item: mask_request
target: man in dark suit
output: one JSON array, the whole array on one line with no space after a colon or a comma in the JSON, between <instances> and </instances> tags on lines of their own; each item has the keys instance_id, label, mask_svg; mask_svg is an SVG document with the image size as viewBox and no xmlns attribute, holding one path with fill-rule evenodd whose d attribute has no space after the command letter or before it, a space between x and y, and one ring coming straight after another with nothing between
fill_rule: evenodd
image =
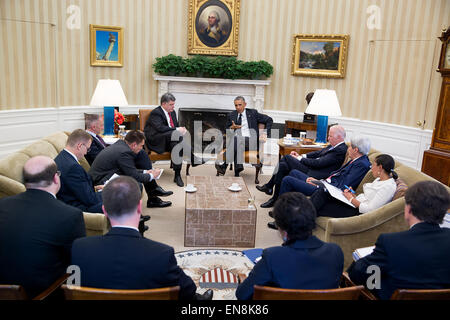
<instances>
[{"instance_id":1,"label":"man in dark suit","mask_svg":"<svg viewBox=\"0 0 450 320\"><path fill-rule=\"evenodd\" d=\"M450 205L450 194L444 186L434 181L421 181L410 187L405 194L405 200L404 217L410 229L406 231L388 234L381 234L377 240L373 252L367 256L360 259L352 264L347 271L351 280L357 284L369 285L373 289L373 293L381 299L389 299L396 289L439 289L450 288L450 229L439 227ZM379 267L378 279L373 282L374 271L367 273L369 265Z\"/></svg>"},{"instance_id":2,"label":"man in dark suit","mask_svg":"<svg viewBox=\"0 0 450 320\"><path fill-rule=\"evenodd\" d=\"M88 173L96 184L103 184L115 174L130 176L138 182L143 184L148 196L147 207L166 207L171 205L171 201L163 201L157 196L167 196L173 194L173 192L164 190L156 183L155 179L159 177L161 169L137 169L135 161L136 157L141 151L143 147L145 138L141 131L133 130L126 135L124 140L119 140L99 153L93 163Z\"/></svg>"},{"instance_id":3,"label":"man in dark suit","mask_svg":"<svg viewBox=\"0 0 450 320\"><path fill-rule=\"evenodd\" d=\"M279 197L274 209L274 216L284 243L280 246L264 249L262 256L248 276L239 286L236 291L236 297L241 300L247 300L252 298L254 285L278 287L288 289L327 289L338 288L342 273L344 259L342 250L337 244L323 242L311 234L315 226L316 212L310 201L301 193L287 193Z\"/></svg>"},{"instance_id":4,"label":"man in dark suit","mask_svg":"<svg viewBox=\"0 0 450 320\"><path fill-rule=\"evenodd\" d=\"M350 160L338 170L331 172L330 176L324 180L339 189L344 190L350 187L355 191L371 166L370 161L367 155L370 150L370 139L363 137L352 137L348 151ZM300 171L293 169L288 176L283 178L280 190L280 195L287 192L300 192L311 197L310 199L317 210L323 206L331 197L325 188L322 182L315 178L311 177ZM268 222L268 228L276 229L276 224L273 222Z\"/></svg>"},{"instance_id":5,"label":"man in dark suit","mask_svg":"<svg viewBox=\"0 0 450 320\"><path fill-rule=\"evenodd\" d=\"M191 278L187 276L177 264L173 248L164 244L142 237L138 232L137 227L142 210L142 204L140 188L136 181L130 177L123 176L113 180L106 185L103 191L104 203L103 209L105 215L109 218L112 228L109 233L104 236L87 237L74 242L72 249L72 264L79 266L81 271L81 285L90 287L116 289L149 289L180 285L180 299L196 299L196 286ZM197 295L201 298L212 299L212 291L208 290L204 295Z\"/></svg>"},{"instance_id":6,"label":"man in dark suit","mask_svg":"<svg viewBox=\"0 0 450 320\"><path fill-rule=\"evenodd\" d=\"M183 187L184 183L181 177L181 173L183 157L189 158L193 167L205 163L202 159L195 158L191 150L188 139L183 139L188 130L184 127L179 127L175 110L175 97L170 93L165 93L161 98L161 105L154 109L151 113L145 125L144 131L147 145L149 149L154 151L160 154L168 151L172 153L172 167L175 174L174 181L178 186ZM185 150L189 150L189 154L185 154ZM177 145L182 146L182 148L176 148ZM172 150L175 149L176 153Z\"/></svg>"},{"instance_id":7,"label":"man in dark suit","mask_svg":"<svg viewBox=\"0 0 450 320\"><path fill-rule=\"evenodd\" d=\"M85 226L82 211L72 206L67 205L55 198L60 186L60 179L56 164L52 159L44 156L36 156L26 162L23 169L23 174L26 191L17 195L0 199L0 283L23 285L28 297L32 298L48 288L54 282L65 273L70 261L70 251L72 243L75 239L85 236Z\"/></svg>"},{"instance_id":8,"label":"man in dark suit","mask_svg":"<svg viewBox=\"0 0 450 320\"><path fill-rule=\"evenodd\" d=\"M86 132L92 136L92 143L89 150L85 156L85 158L88 162L91 166L95 158L104 148L108 146L100 135L103 131L104 125L102 116L97 114L86 114L85 119Z\"/></svg>"},{"instance_id":9,"label":"man in dark suit","mask_svg":"<svg viewBox=\"0 0 450 320\"><path fill-rule=\"evenodd\" d=\"M298 170L310 177L321 179L328 177L330 173L340 168L345 159L347 148L344 140L346 136L345 130L342 126L336 125L330 128L328 136L329 146L320 150L301 155L294 151L289 155L284 156L280 161L269 182L261 186L255 186L258 190L272 196L273 191L275 191L274 196L260 206L263 208L268 208L273 206L279 195L281 186L282 179L287 176L293 170Z\"/></svg>"},{"instance_id":10,"label":"man in dark suit","mask_svg":"<svg viewBox=\"0 0 450 320\"><path fill-rule=\"evenodd\" d=\"M265 124L265 130L267 134L262 135L261 139L270 138L270 134L273 121L271 117L260 113L254 109L246 109L246 103L244 97L239 96L234 99L235 110L228 114L226 128L233 130L231 135L227 131L227 151L224 155L225 162L221 164L216 163L216 167L218 174L223 175L225 174L228 163L234 162L235 169L235 176L238 177L240 172L243 171L243 157L244 151L253 150L259 150L259 140L260 140L258 124ZM231 154L233 157L231 160Z\"/></svg>"},{"instance_id":11,"label":"man in dark suit","mask_svg":"<svg viewBox=\"0 0 450 320\"><path fill-rule=\"evenodd\" d=\"M69 136L66 143L66 147L61 151L55 159L56 164L61 172L61 188L57 194L57 198L68 204L76 207L84 211L96 213L101 213L102 200L101 193L95 190L101 190L101 185L94 188L94 185L91 178L80 164L79 160L83 158L90 148L92 141L91 135L81 129L75 129Z\"/></svg>"}]
</instances>

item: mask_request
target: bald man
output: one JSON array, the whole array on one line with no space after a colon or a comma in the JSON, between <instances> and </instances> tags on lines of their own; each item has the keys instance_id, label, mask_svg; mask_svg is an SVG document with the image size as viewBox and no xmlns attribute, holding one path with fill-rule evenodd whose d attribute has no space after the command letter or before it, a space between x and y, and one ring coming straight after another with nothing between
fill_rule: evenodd
<instances>
[{"instance_id":1,"label":"bald man","mask_svg":"<svg viewBox=\"0 0 450 320\"><path fill-rule=\"evenodd\" d=\"M264 192L269 195L275 194L269 200L261 205L262 208L266 208L273 207L279 195L282 179L295 169L300 171L311 177L318 179L323 179L328 177L330 173L340 168L346 158L347 146L344 140L346 136L345 129L341 126L335 125L330 128L328 136L329 145L321 150L301 155L294 151L289 155L284 156L280 161L272 177L269 182L262 186L255 186L259 191Z\"/></svg>"},{"instance_id":2,"label":"bald man","mask_svg":"<svg viewBox=\"0 0 450 320\"><path fill-rule=\"evenodd\" d=\"M85 227L82 210L65 204L55 197L60 188L60 173L57 169L57 165L51 158L43 156L36 156L26 162L23 169L23 174L26 191L17 195L0 199L0 283L23 285L28 296L32 298L49 287L53 282L65 273L70 261L70 254L72 243L75 239L85 236Z\"/></svg>"}]
</instances>

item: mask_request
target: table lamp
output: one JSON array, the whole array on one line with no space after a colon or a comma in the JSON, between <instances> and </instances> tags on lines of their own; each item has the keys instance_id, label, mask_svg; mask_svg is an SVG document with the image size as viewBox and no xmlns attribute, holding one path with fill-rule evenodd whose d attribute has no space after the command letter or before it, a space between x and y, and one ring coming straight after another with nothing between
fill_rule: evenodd
<instances>
[{"instance_id":1,"label":"table lamp","mask_svg":"<svg viewBox=\"0 0 450 320\"><path fill-rule=\"evenodd\" d=\"M96 88L90 102L90 106L97 106L95 107L104 106L104 136L114 135L114 107L128 106L128 102L123 91L119 80L99 79Z\"/></svg>"},{"instance_id":2,"label":"table lamp","mask_svg":"<svg viewBox=\"0 0 450 320\"><path fill-rule=\"evenodd\" d=\"M341 111L335 90L318 89L314 91L314 95L305 111L305 113L313 114L318 115L317 120L317 131L316 142L321 143L327 143L327 138L328 116L340 116L342 115Z\"/></svg>"}]
</instances>

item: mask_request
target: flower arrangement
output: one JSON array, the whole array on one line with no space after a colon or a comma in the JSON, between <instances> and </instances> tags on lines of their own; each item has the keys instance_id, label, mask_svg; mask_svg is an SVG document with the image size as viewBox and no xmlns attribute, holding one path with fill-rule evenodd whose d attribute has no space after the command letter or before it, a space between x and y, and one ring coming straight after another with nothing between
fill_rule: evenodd
<instances>
[{"instance_id":1,"label":"flower arrangement","mask_svg":"<svg viewBox=\"0 0 450 320\"><path fill-rule=\"evenodd\" d=\"M125 120L123 114L119 112L115 109L114 112L114 121L115 125L121 125L124 121Z\"/></svg>"}]
</instances>

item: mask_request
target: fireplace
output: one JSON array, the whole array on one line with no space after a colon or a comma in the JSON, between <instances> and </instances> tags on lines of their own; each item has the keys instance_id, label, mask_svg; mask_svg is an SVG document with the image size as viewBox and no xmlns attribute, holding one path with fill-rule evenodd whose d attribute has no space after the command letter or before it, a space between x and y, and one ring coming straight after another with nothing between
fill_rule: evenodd
<instances>
[{"instance_id":1,"label":"fireplace","mask_svg":"<svg viewBox=\"0 0 450 320\"><path fill-rule=\"evenodd\" d=\"M194 141L201 141L202 150L198 150L194 149L194 153L203 152L208 145L215 141L215 136L221 135L223 137L223 141L222 145L224 146L224 139L226 131L226 124L228 115L232 110L217 109L209 108L180 108L178 111L179 124L187 129L191 138L191 145L195 146Z\"/></svg>"}]
</instances>

